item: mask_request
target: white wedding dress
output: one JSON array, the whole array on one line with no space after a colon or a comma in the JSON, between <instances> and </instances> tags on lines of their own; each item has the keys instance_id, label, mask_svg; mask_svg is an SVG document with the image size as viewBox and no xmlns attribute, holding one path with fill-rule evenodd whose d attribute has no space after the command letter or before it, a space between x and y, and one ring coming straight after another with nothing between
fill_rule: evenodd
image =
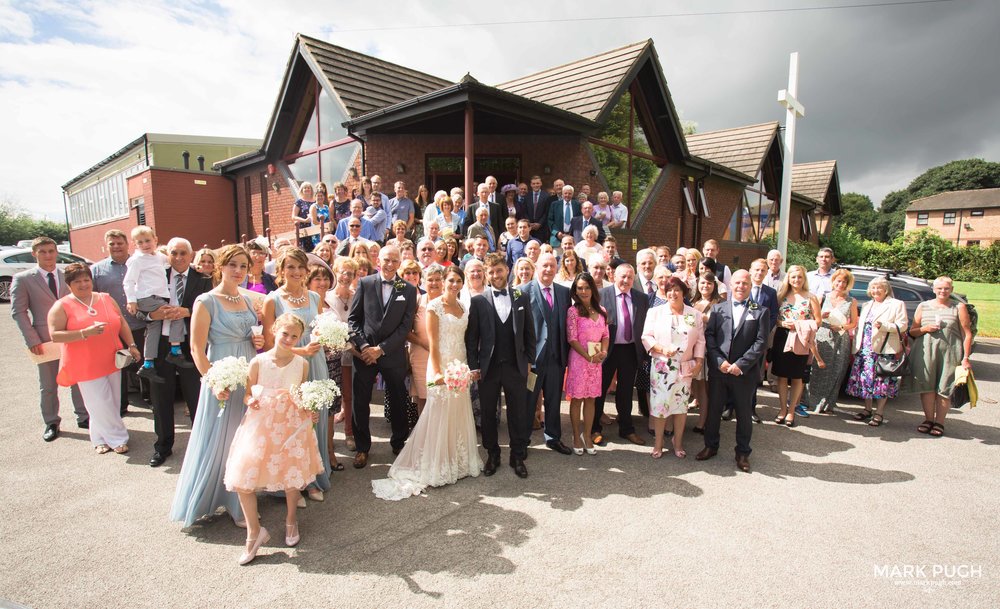
<instances>
[{"instance_id":1,"label":"white wedding dress","mask_svg":"<svg viewBox=\"0 0 1000 609\"><path fill-rule=\"evenodd\" d=\"M372 481L373 492L381 499L396 501L419 494L427 487L451 484L467 476L478 477L483 465L477 446L477 439L469 391L457 395L442 386L428 388L426 404L404 447L389 470L389 478ZM442 367L456 360L466 364L465 332L468 325L468 313L464 308L461 318L444 312L442 300L438 298L427 304L428 311L432 311L439 319L439 347ZM428 365L428 380L432 376Z\"/></svg>"}]
</instances>

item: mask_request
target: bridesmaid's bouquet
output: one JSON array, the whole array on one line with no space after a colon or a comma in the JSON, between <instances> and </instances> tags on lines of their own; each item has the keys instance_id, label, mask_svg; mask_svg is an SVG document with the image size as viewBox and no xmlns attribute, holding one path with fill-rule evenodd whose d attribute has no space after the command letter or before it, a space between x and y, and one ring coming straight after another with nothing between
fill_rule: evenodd
<instances>
[{"instance_id":1,"label":"bridesmaid's bouquet","mask_svg":"<svg viewBox=\"0 0 1000 609\"><path fill-rule=\"evenodd\" d=\"M202 381L215 392L226 390L231 391L245 386L248 379L250 366L245 357L228 356L213 363L207 373L202 377ZM226 405L226 401L219 400L220 417Z\"/></svg>"},{"instance_id":2,"label":"bridesmaid's bouquet","mask_svg":"<svg viewBox=\"0 0 1000 609\"><path fill-rule=\"evenodd\" d=\"M469 390L470 384L471 371L467 365L457 360L454 360L446 366L443 376L443 387L454 394L460 394ZM428 383L429 387L437 386L437 381Z\"/></svg>"},{"instance_id":3,"label":"bridesmaid's bouquet","mask_svg":"<svg viewBox=\"0 0 1000 609\"><path fill-rule=\"evenodd\" d=\"M328 348L337 353L341 352L347 348L349 335L349 328L347 324L339 319L332 312L329 312L318 315L311 323L312 331L312 335L320 345Z\"/></svg>"},{"instance_id":4,"label":"bridesmaid's bouquet","mask_svg":"<svg viewBox=\"0 0 1000 609\"><path fill-rule=\"evenodd\" d=\"M327 379L308 381L293 388L290 392L290 396L297 406L312 413L318 413L330 407L336 397L341 395L340 389L335 381ZM291 441L297 434L311 426L311 421L307 419L295 429L284 443L282 449L284 450Z\"/></svg>"}]
</instances>

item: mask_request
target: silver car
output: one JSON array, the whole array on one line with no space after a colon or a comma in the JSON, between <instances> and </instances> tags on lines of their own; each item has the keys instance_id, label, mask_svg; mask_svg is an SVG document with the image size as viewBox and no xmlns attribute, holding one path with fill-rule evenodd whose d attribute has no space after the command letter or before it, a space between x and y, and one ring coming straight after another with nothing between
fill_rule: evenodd
<instances>
[{"instance_id":1,"label":"silver car","mask_svg":"<svg viewBox=\"0 0 1000 609\"><path fill-rule=\"evenodd\" d=\"M9 302L11 297L10 293L13 277L16 273L36 267L36 262L30 249L8 249L0 250L0 302ZM93 264L90 260L74 254L58 251L57 267L61 269L72 263L81 262L89 265Z\"/></svg>"}]
</instances>

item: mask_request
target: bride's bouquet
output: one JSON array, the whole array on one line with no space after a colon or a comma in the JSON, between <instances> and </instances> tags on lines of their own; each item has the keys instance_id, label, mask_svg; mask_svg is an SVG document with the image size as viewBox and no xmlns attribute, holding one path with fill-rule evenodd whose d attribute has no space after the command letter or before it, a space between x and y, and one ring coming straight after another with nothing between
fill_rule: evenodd
<instances>
[{"instance_id":1,"label":"bride's bouquet","mask_svg":"<svg viewBox=\"0 0 1000 609\"><path fill-rule=\"evenodd\" d=\"M310 412L318 413L330 407L336 397L341 395L340 389L336 382L330 379L323 379L312 381L308 381L293 388L290 392L292 400L301 408ZM307 419L294 431L284 443L282 449L286 448L289 442L300 432L310 426L311 421Z\"/></svg>"},{"instance_id":2,"label":"bride's bouquet","mask_svg":"<svg viewBox=\"0 0 1000 609\"><path fill-rule=\"evenodd\" d=\"M443 387L454 394L460 394L469 390L471 373L469 367L464 363L454 360L446 366L443 376ZM437 382L428 383L429 387L437 386Z\"/></svg>"},{"instance_id":3,"label":"bride's bouquet","mask_svg":"<svg viewBox=\"0 0 1000 609\"><path fill-rule=\"evenodd\" d=\"M347 348L349 335L349 328L347 323L339 320L336 315L331 312L327 312L319 315L311 322L312 331L312 335L319 344L330 349L335 352L340 352Z\"/></svg>"},{"instance_id":4,"label":"bride's bouquet","mask_svg":"<svg viewBox=\"0 0 1000 609\"><path fill-rule=\"evenodd\" d=\"M228 356L213 363L207 373L202 377L202 381L216 393L224 390L233 391L240 387L244 387L248 379L250 366L245 357ZM221 416L227 401L219 400L219 416Z\"/></svg>"}]
</instances>

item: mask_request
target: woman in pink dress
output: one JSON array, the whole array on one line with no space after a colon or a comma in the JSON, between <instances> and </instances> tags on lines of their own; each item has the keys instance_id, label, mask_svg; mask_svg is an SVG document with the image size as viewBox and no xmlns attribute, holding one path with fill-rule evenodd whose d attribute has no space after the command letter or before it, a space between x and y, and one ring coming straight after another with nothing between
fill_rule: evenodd
<instances>
[{"instance_id":1,"label":"woman in pink dress","mask_svg":"<svg viewBox=\"0 0 1000 609\"><path fill-rule=\"evenodd\" d=\"M582 432L591 429L595 411L594 404L595 398L601 395L602 373L602 363L607 356L609 339L607 313L599 303L599 294L592 276L588 273L580 273L571 286L570 293L573 305L568 310L566 327L567 337L570 348L565 393L570 402L570 417L573 433L573 449L575 454L582 455L585 451L592 455L596 453L590 434ZM584 414L581 427L581 405Z\"/></svg>"},{"instance_id":2,"label":"woman in pink dress","mask_svg":"<svg viewBox=\"0 0 1000 609\"><path fill-rule=\"evenodd\" d=\"M429 346L426 323L426 309L429 302L441 296L443 288L444 267L437 264L433 264L423 271L424 286L427 292L418 298L413 330L406 336L410 346L409 359L411 367L411 385L410 389L411 397L416 404L419 417L423 410L427 397L426 373L429 354Z\"/></svg>"},{"instance_id":3,"label":"woman in pink dress","mask_svg":"<svg viewBox=\"0 0 1000 609\"><path fill-rule=\"evenodd\" d=\"M295 546L300 540L296 515L297 506L302 490L324 471L316 434L311 427L320 419L318 415L299 408L291 398L290 392L309 377L309 364L304 358L291 352L305 331L304 322L294 314L284 313L277 318L271 328L274 339L274 348L256 356L251 362L245 402L248 408L234 436L226 466L224 481L227 490L237 493L247 522L246 547L238 562L243 566L253 560L261 546L270 539L269 532L260 525L256 495L258 491L284 491L286 502L286 546Z\"/></svg>"}]
</instances>

